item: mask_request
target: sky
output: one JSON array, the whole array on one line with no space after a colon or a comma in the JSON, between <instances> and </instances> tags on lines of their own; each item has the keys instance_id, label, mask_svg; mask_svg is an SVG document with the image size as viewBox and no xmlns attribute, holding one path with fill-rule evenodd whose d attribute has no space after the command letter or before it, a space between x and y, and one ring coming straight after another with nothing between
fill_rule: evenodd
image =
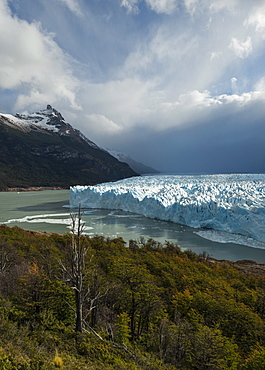
<instances>
[{"instance_id":1,"label":"sky","mask_svg":"<svg viewBox=\"0 0 265 370\"><path fill-rule=\"evenodd\" d=\"M265 0L4 0L0 0L0 109L1 113L33 112L45 108L48 103L59 111L68 122L101 147L115 149L126 153L136 160L166 173L198 173L265 172Z\"/></svg>"}]
</instances>

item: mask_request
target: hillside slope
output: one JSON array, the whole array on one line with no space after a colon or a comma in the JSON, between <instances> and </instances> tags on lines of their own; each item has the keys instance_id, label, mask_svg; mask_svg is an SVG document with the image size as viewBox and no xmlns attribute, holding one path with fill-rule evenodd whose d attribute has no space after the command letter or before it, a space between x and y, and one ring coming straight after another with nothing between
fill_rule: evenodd
<instances>
[{"instance_id":1,"label":"hillside slope","mask_svg":"<svg viewBox=\"0 0 265 370\"><path fill-rule=\"evenodd\" d=\"M145 174L157 174L161 172L157 170L140 162L136 161L126 154L116 150L110 149L107 148L106 150L113 156L120 161L123 162L127 163L134 171L142 175Z\"/></svg>"},{"instance_id":2,"label":"hillside slope","mask_svg":"<svg viewBox=\"0 0 265 370\"><path fill-rule=\"evenodd\" d=\"M66 122L60 113L48 104L47 109L28 115L16 115L0 114L0 190L16 187L24 188L31 187L60 187L67 188L72 185L77 184L89 185L109 181L115 181L120 179L138 175L127 164L122 163L88 139L81 133Z\"/></svg>"},{"instance_id":3,"label":"hillside slope","mask_svg":"<svg viewBox=\"0 0 265 370\"><path fill-rule=\"evenodd\" d=\"M204 254L199 256L188 250L184 251L169 242L161 244L152 239L136 241L131 240L128 247L122 238L111 239L100 236L89 237L53 234L34 232L0 225L1 260L0 299L0 369L17 370L48 370L59 368L66 370L249 370L261 370L265 368L265 310L264 273L254 274L249 270L238 271L238 265L256 264L252 261L227 262L210 259ZM82 290L85 295L83 302L83 325L80 332L76 326L76 307L75 280L71 279L73 270L82 278ZM71 269L78 263L73 252L78 244L83 254L81 270Z\"/></svg>"}]
</instances>

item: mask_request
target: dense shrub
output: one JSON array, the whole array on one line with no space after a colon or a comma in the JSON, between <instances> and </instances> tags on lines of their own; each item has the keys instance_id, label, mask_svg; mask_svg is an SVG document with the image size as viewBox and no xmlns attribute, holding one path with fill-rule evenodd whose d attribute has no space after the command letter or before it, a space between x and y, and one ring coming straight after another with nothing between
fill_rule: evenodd
<instances>
[{"instance_id":1,"label":"dense shrub","mask_svg":"<svg viewBox=\"0 0 265 370\"><path fill-rule=\"evenodd\" d=\"M232 264L216 263L211 265L205 256L200 257L191 252L182 252L179 248L168 242L163 245L152 240L129 241L129 249L121 238L109 239L99 236L80 239L89 249L86 257L88 261L84 271L86 300L82 310L86 329L81 333L75 332L75 296L73 286L62 269L61 260L66 266L71 256L68 246L71 241L70 235L45 234L39 235L19 229L0 226L0 342L0 369L43 370L55 368L73 369L147 369L151 370L168 369L252 370L265 368L265 349L264 322L265 308L264 277L240 273Z\"/></svg>"}]
</instances>

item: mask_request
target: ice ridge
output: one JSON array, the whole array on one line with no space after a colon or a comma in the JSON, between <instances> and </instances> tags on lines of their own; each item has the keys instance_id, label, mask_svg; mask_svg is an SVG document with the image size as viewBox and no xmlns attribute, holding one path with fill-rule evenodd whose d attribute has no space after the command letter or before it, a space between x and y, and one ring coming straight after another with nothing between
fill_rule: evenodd
<instances>
[{"instance_id":1,"label":"ice ridge","mask_svg":"<svg viewBox=\"0 0 265 370\"><path fill-rule=\"evenodd\" d=\"M119 209L140 214L150 218L155 218L198 228L208 228L247 236L265 243L265 174L234 174L232 175L177 176L156 176L136 177L111 183L106 183L93 186L75 186L70 188L70 207Z\"/></svg>"}]
</instances>

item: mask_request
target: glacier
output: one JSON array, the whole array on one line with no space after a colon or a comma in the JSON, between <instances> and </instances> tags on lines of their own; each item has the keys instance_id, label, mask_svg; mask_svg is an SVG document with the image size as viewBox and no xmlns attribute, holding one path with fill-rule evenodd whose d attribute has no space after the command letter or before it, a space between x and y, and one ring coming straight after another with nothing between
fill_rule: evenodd
<instances>
[{"instance_id":1,"label":"glacier","mask_svg":"<svg viewBox=\"0 0 265 370\"><path fill-rule=\"evenodd\" d=\"M105 183L93 186L81 186L77 185L70 188L70 208L93 208L118 209L140 214L146 217L168 221L196 228L212 229L246 236L265 243L265 174L220 174L218 175L162 175L135 177L110 183Z\"/></svg>"}]
</instances>

